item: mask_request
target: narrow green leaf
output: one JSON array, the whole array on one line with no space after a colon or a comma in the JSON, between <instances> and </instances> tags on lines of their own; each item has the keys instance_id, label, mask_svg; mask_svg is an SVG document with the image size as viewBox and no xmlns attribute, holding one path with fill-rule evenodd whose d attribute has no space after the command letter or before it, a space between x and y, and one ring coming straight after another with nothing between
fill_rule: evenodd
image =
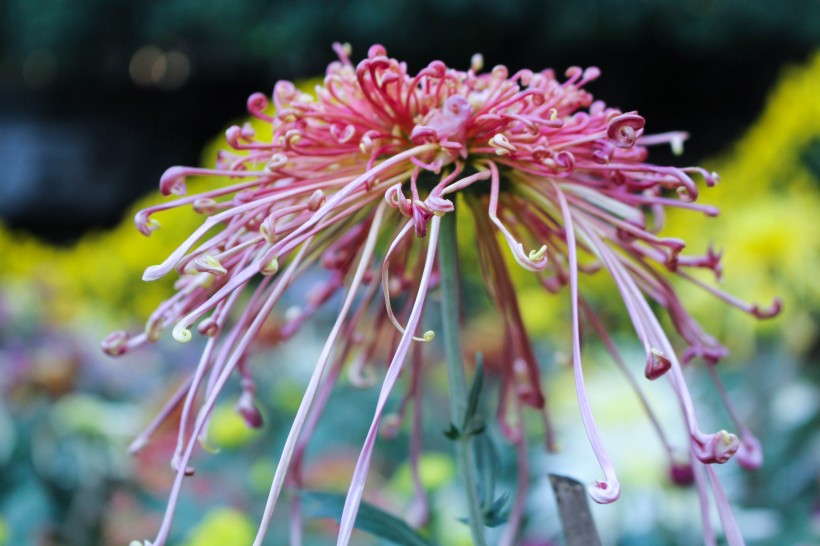
<instances>
[{"instance_id":1,"label":"narrow green leaf","mask_svg":"<svg viewBox=\"0 0 820 546\"><path fill-rule=\"evenodd\" d=\"M360 506L354 526L358 529L376 536L399 546L434 546L403 520L368 503L362 502ZM340 521L343 510L346 496L341 494L313 491L299 493L304 502L305 511L309 519L328 518Z\"/></svg>"},{"instance_id":2,"label":"narrow green leaf","mask_svg":"<svg viewBox=\"0 0 820 546\"><path fill-rule=\"evenodd\" d=\"M504 493L492 502L491 506L484 513L484 522L487 527L496 527L507 522L509 514L509 507L507 506L509 498L509 493Z\"/></svg>"},{"instance_id":3,"label":"narrow green leaf","mask_svg":"<svg viewBox=\"0 0 820 546\"><path fill-rule=\"evenodd\" d=\"M503 495L496 499L491 503L490 507L482 512L484 520L483 525L489 528L493 528L507 523L509 516L509 508L506 506L509 499L509 493L504 493ZM468 524L470 520L467 518L457 518L461 523Z\"/></svg>"},{"instance_id":4,"label":"narrow green leaf","mask_svg":"<svg viewBox=\"0 0 820 546\"><path fill-rule=\"evenodd\" d=\"M442 433L449 439L455 441L461 438L461 432L455 425L451 423L449 428Z\"/></svg>"}]
</instances>

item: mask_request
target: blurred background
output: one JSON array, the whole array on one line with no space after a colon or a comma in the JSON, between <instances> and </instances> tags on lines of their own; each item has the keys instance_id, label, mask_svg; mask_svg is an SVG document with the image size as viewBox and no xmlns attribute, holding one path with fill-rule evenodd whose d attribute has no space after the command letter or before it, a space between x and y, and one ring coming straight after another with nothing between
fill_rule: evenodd
<instances>
[{"instance_id":1,"label":"blurred background","mask_svg":"<svg viewBox=\"0 0 820 546\"><path fill-rule=\"evenodd\" d=\"M351 42L356 60L375 42L416 71L435 58L465 70L473 53L482 52L486 64L535 69L598 65L604 74L588 90L608 104L643 114L650 133L684 129L692 135L682 159L662 150L652 151L654 163L700 164L719 171L723 182L700 198L723 208L717 220L673 215L669 226L699 250L712 241L725 251L725 289L761 304L780 294L787 303L782 317L761 324L696 293L686 297L695 313L734 353L722 368L731 395L766 448L766 465L754 474L721 468L750 545L820 544L820 371L817 366L820 293L815 275L820 263L820 8L818 1L612 0L473 2L465 0L353 0L348 2L236 0L5 0L0 8L0 308L0 544L58 545L124 544L154 533L169 485L168 450L174 439L171 429L138 459L127 456L127 445L158 409L196 357L197 349L164 341L151 350L116 363L99 353L99 340L111 330L138 326L171 288L169 283L142 284L140 272L179 243L173 236L144 239L130 224L134 210L156 200L158 178L169 165L197 165L212 157L226 126L244 117L246 98L254 91L269 93L276 80L315 78L333 58L331 42ZM191 545L248 543L266 494L274 457L304 387L304 366L265 378L267 429L259 434L247 432L228 402L214 421L213 440L223 451L200 462L198 479L184 497L172 543ZM697 544L694 492L663 486L663 467L630 455L624 446L620 462L631 481L618 505L594 508L608 544ZM533 443L533 490L528 520L531 535L561 541L545 473L595 475L575 454L588 452L572 397L561 395L571 378L552 355L565 347L566 323L560 305L524 306L557 401L563 453L549 456ZM426 484L439 508L436 534L444 545L465 542L446 501L455 494L447 445L433 424L428 446ZM316 482L343 484L359 444L343 445L330 422L317 433ZM402 437L381 449L383 460L373 480L382 480L386 506L411 489ZM601 412L615 415L610 445L626 434L654 441L634 402L599 395ZM345 423L368 423L375 394L350 388L337 396ZM727 420L705 375L692 370L698 404L719 424ZM591 373L592 390L610 381L610 366L602 360ZM305 332L307 356L290 347L292 362L314 362L314 339Z\"/></svg>"}]
</instances>

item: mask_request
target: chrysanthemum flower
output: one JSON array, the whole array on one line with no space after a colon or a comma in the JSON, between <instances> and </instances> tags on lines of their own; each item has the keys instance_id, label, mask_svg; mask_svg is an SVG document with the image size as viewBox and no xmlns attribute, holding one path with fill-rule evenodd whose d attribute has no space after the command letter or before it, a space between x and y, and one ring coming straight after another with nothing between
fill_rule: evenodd
<instances>
[{"instance_id":1,"label":"chrysanthemum flower","mask_svg":"<svg viewBox=\"0 0 820 546\"><path fill-rule=\"evenodd\" d=\"M582 421L604 475L589 486L590 495L600 504L615 501L621 491L615 469L600 438L585 389L580 341L582 313L630 379L633 367L621 360L592 308L578 292L579 273L603 272L611 277L645 351L644 376L651 381L666 376L675 393L688 429L688 439L675 447L658 426L676 479L694 478L703 504L707 541L714 541L708 519L708 489L712 490L730 544L743 542L711 465L737 457L744 467L760 465L760 444L736 418L738 434L701 430L680 364L699 356L710 368L727 352L686 312L669 279L679 276L759 318L776 314L779 304L767 310L740 302L689 273L696 268L720 272L720 255L711 249L703 256L683 255L684 241L658 235L666 207L679 207L714 216L715 208L695 203L699 191L693 174L713 186L716 176L699 168L660 167L647 162L647 146L666 143L679 151L685 133L644 134L644 117L596 102L583 86L600 76L598 68L570 68L561 80L551 70L510 73L501 65L484 74L479 54L465 73L436 60L414 75L377 44L356 67L349 61L349 46L334 46L340 60L331 64L314 97L286 81L274 85L272 115L263 93L250 96L249 113L271 126L271 139L257 138L250 125L231 127L225 136L233 151L222 153L213 169L173 167L160 179L162 193L181 197L137 214L137 228L147 236L158 226L151 214L174 207L192 206L207 218L163 263L147 268L143 280L155 280L175 270L179 275L176 294L157 309L140 335L111 334L102 345L112 355L125 353L171 329L175 340L189 342L196 331L207 340L200 362L154 424L182 405L178 444L172 467L177 472L166 515L154 545L165 544L182 481L219 395L234 376L243 386L236 408L252 428L263 424L254 400L254 383L246 363L258 333L287 290L310 270L325 272L299 306L285 313L277 335L286 340L337 292L343 294L343 303L316 365L281 454L256 542L260 544L284 485L300 486L302 449L344 364L353 382L365 382L383 374L379 399L350 486L338 541L348 544L385 406L405 366L412 375L409 397L413 397L421 369L421 347L435 336L422 327L425 298L438 282L436 250L442 216L454 213L454 201L460 195L474 218L482 273L507 329L498 422L507 439L520 446L524 432L514 416L525 406L546 413L542 379L519 309L505 253L540 280L547 293L569 287L571 298L572 362ZM222 177L222 187L185 197L188 176ZM664 308L685 346L680 360L653 309ZM515 502L510 526L520 523L522 502ZM391 347L389 363L377 358L384 343ZM136 450L150 437L151 427L132 446Z\"/></svg>"}]
</instances>

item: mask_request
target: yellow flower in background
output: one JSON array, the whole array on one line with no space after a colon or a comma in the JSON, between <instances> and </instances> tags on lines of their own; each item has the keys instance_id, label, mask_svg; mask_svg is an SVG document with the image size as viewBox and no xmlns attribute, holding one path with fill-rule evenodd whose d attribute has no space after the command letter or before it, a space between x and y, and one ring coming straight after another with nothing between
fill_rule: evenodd
<instances>
[{"instance_id":1,"label":"yellow flower in background","mask_svg":"<svg viewBox=\"0 0 820 546\"><path fill-rule=\"evenodd\" d=\"M249 518L244 513L233 509L224 508L211 511L205 516L200 524L190 532L184 546L221 546L231 544L250 544L255 533Z\"/></svg>"},{"instance_id":2,"label":"yellow flower in background","mask_svg":"<svg viewBox=\"0 0 820 546\"><path fill-rule=\"evenodd\" d=\"M216 451L223 448L230 449L237 449L246 445L259 435L259 431L247 425L240 414L236 411L231 403L222 403L215 408L211 418L207 441Z\"/></svg>"},{"instance_id":3,"label":"yellow flower in background","mask_svg":"<svg viewBox=\"0 0 820 546\"><path fill-rule=\"evenodd\" d=\"M115 313L147 315L156 303L166 297L171 289L170 283L147 285L138 295L132 281L142 268L142 261L148 256L159 256L179 243L172 233L156 237L156 241L148 241L132 229L131 215L122 223L111 231L90 233L71 247L54 247L27 234L14 232L0 226L0 252L14 258L7 261L0 275L0 280L6 286L22 281L30 283L51 297L44 299L48 306L43 312L52 322L64 323L84 315L88 316L90 308L98 317L101 310L107 309ZM175 222L196 225L194 212L172 211ZM135 204L135 210L158 201L158 197L152 195Z\"/></svg>"},{"instance_id":4,"label":"yellow flower in background","mask_svg":"<svg viewBox=\"0 0 820 546\"><path fill-rule=\"evenodd\" d=\"M708 165L721 175L721 183L704 194L704 201L733 213L719 222L671 211L668 226L670 235L685 236L693 252L706 247L712 241L719 241L725 248L723 260L725 274L724 285L740 297L764 302L776 294L784 299L784 313L777 321L754 321L740 313L725 309L717 311L707 293L681 286L695 315L702 319L706 328L716 333L738 352L754 351L755 334L769 332L784 336L789 347L799 353L809 348L817 336L818 326L810 311L820 309L820 286L811 279L820 266L820 241L817 226L820 207L820 58L818 51L807 65L787 68L771 94L758 121L730 151Z\"/></svg>"}]
</instances>

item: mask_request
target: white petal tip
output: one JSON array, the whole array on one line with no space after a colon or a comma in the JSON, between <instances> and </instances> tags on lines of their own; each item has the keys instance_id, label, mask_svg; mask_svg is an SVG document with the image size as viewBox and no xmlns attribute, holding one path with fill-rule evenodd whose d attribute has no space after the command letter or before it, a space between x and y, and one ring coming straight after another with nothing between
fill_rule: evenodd
<instances>
[{"instance_id":1,"label":"white petal tip","mask_svg":"<svg viewBox=\"0 0 820 546\"><path fill-rule=\"evenodd\" d=\"M608 504L617 500L620 495L620 485L617 481L611 482L599 482L601 481L588 485L588 491L593 500L597 503L602 504Z\"/></svg>"},{"instance_id":2,"label":"white petal tip","mask_svg":"<svg viewBox=\"0 0 820 546\"><path fill-rule=\"evenodd\" d=\"M165 275L165 271L159 266L150 266L144 271L142 278L143 281L153 281L158 279Z\"/></svg>"}]
</instances>

